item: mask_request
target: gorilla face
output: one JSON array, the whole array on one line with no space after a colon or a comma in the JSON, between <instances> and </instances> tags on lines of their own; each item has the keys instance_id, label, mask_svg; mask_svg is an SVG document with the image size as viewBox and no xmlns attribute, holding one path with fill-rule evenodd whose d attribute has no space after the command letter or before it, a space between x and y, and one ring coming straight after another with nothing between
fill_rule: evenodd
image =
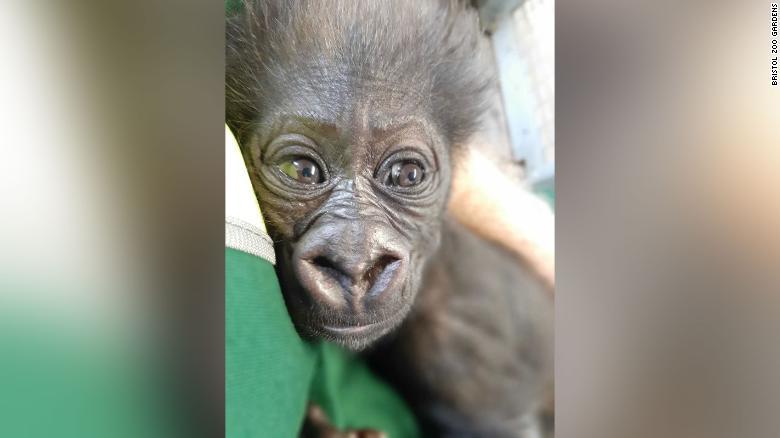
<instances>
[{"instance_id":1,"label":"gorilla face","mask_svg":"<svg viewBox=\"0 0 780 438\"><path fill-rule=\"evenodd\" d=\"M294 322L302 334L334 341L352 349L361 349L397 326L408 312L419 288L426 259L436 250L440 236L441 216L445 207L450 179L449 153L441 137L425 117L412 116L407 112L392 114L367 104L358 104L348 117L333 120L326 114L312 114L313 105L306 105L307 112L287 107L259 125L246 151L258 197L277 248L280 275L287 304Z\"/></svg>"}]
</instances>

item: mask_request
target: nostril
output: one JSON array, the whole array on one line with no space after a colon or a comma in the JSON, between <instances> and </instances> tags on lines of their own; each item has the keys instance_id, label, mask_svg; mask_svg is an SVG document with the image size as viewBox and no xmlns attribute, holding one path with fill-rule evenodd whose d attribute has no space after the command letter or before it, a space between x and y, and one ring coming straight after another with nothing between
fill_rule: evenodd
<instances>
[{"instance_id":1,"label":"nostril","mask_svg":"<svg viewBox=\"0 0 780 438\"><path fill-rule=\"evenodd\" d=\"M389 268L401 260L397 257L392 255L387 254L378 258L375 262L365 273L363 277L364 281L366 281L369 286L373 285L381 275L383 273Z\"/></svg>"},{"instance_id":2,"label":"nostril","mask_svg":"<svg viewBox=\"0 0 780 438\"><path fill-rule=\"evenodd\" d=\"M390 254L384 254L369 264L361 263L359 259L351 260L351 263L343 264L342 260L325 255L319 255L307 260L308 264L318 272L319 276L312 279L319 278L323 280L328 279L337 283L343 293L351 295L362 294L379 295L391 284L402 262L400 257ZM320 287L326 287L326 283L320 283Z\"/></svg>"},{"instance_id":3,"label":"nostril","mask_svg":"<svg viewBox=\"0 0 780 438\"><path fill-rule=\"evenodd\" d=\"M337 281L343 289L348 290L351 285L351 278L330 259L324 256L318 256L311 260L311 263L315 266L322 272Z\"/></svg>"},{"instance_id":4,"label":"nostril","mask_svg":"<svg viewBox=\"0 0 780 438\"><path fill-rule=\"evenodd\" d=\"M316 265L321 268L328 269L337 269L335 265L331 260L324 256L316 256L312 261L313 264Z\"/></svg>"}]
</instances>

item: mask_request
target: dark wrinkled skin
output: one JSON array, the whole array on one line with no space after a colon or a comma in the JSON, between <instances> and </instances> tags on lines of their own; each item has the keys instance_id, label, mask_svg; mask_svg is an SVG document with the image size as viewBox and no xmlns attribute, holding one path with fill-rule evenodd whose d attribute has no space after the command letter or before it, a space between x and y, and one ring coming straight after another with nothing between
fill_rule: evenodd
<instances>
[{"instance_id":1,"label":"dark wrinkled skin","mask_svg":"<svg viewBox=\"0 0 780 438\"><path fill-rule=\"evenodd\" d=\"M308 337L321 337L341 344L350 349L361 349L396 327L408 312L420 287L426 261L437 248L441 229L441 217L450 180L449 153L435 129L425 118L411 114L386 111L381 105L366 105L332 121L321 115L306 118L281 116L267 121L245 145L247 162L252 170L257 194L277 245L280 273L289 310L298 329ZM414 190L402 193L384 186L380 181L388 166L399 154L427 162L426 180ZM314 186L301 184L279 171L278 164L293 154L323 163L324 183ZM310 113L317 107L309 101L305 105ZM355 333L345 330L350 327L363 327ZM308 99L306 94L298 94L299 99ZM279 113L291 114L290 109Z\"/></svg>"},{"instance_id":2,"label":"dark wrinkled skin","mask_svg":"<svg viewBox=\"0 0 780 438\"><path fill-rule=\"evenodd\" d=\"M287 306L298 331L306 338L326 339L353 350L366 350L375 369L391 381L413 406L429 436L522 436L531 428L550 379L551 306L540 284L508 253L476 237L450 221L445 213L457 149L474 129L486 87L486 76L474 65L479 49L474 16L459 7L437 1L403 2L260 2L255 14L228 21L226 92L227 122L238 136L262 210L277 250L278 269ZM412 160L425 168L422 183L411 187L387 186L389 168L399 160ZM321 167L322 181L313 185L296 181L279 168L292 158L305 158ZM414 44L404 40L411 33Z\"/></svg>"}]
</instances>

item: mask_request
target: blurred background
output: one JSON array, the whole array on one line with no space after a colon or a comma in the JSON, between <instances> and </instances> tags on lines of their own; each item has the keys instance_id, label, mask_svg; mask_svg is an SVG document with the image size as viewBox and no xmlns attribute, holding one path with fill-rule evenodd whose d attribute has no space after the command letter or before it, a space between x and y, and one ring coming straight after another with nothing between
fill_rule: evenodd
<instances>
[{"instance_id":1,"label":"blurred background","mask_svg":"<svg viewBox=\"0 0 780 438\"><path fill-rule=\"evenodd\" d=\"M122 2L31 2L14 0L0 3L0 151L0 202L2 213L0 243L0 437L94 436L133 437L216 435L224 431L224 222L224 6L219 2L174 1L156 5Z\"/></svg>"},{"instance_id":2,"label":"blurred background","mask_svg":"<svg viewBox=\"0 0 780 438\"><path fill-rule=\"evenodd\" d=\"M477 146L505 170L554 205L555 191L555 53L554 0L476 0L471 3L478 9L481 25L492 51L491 70L497 81L497 91L490 110L485 114L484 128L474 140Z\"/></svg>"}]
</instances>

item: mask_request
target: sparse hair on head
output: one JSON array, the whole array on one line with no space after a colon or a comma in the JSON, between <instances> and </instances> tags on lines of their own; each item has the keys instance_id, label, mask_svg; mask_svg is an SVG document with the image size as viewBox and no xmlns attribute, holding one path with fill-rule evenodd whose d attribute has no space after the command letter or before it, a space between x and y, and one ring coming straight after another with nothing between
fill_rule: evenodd
<instances>
[{"instance_id":1,"label":"sparse hair on head","mask_svg":"<svg viewBox=\"0 0 780 438\"><path fill-rule=\"evenodd\" d=\"M461 145L475 131L484 108L491 78L484 68L483 51L477 16L462 0L378 0L366 1L344 0L258 0L245 2L239 12L228 18L226 32L226 120L241 141L248 127L262 116L267 102L275 102L292 87L303 86L319 78L347 78L357 84L367 81L383 82L393 91L422 105L451 146Z\"/></svg>"}]
</instances>

